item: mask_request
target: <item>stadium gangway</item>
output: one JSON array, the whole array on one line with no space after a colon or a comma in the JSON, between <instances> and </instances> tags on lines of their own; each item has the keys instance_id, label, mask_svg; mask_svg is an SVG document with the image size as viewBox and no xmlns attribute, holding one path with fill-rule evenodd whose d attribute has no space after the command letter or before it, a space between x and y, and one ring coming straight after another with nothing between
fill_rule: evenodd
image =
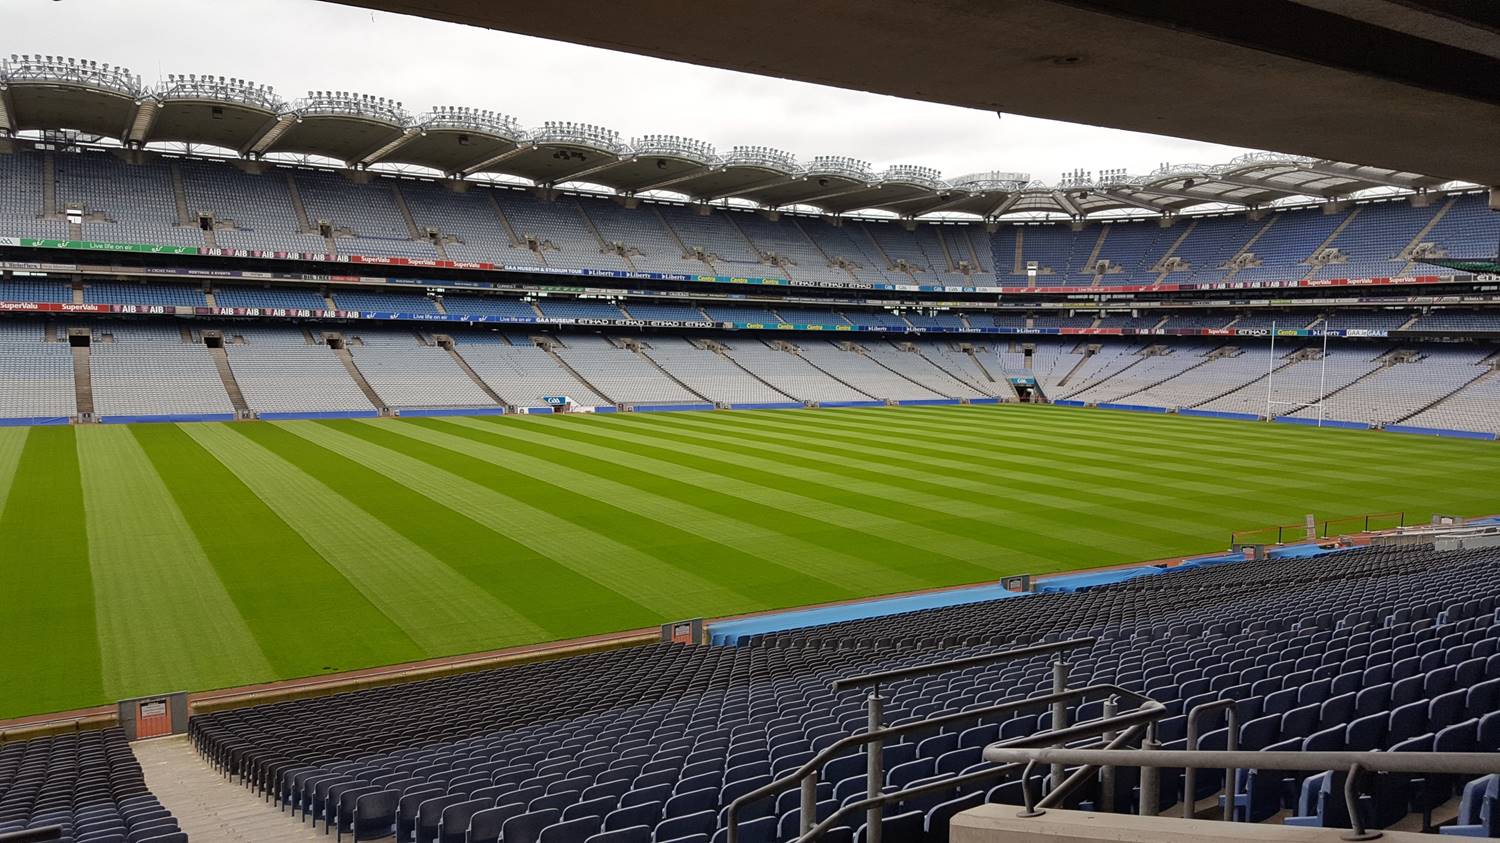
<instances>
[{"instance_id":1,"label":"stadium gangway","mask_svg":"<svg viewBox=\"0 0 1500 843\"><path fill-rule=\"evenodd\" d=\"M992 744L983 751L983 759L1000 764L1045 764L1084 765L1081 774L1102 767L1133 767L1142 769L1193 768L1255 769L1287 771L1345 770L1344 797L1352 828L1340 838L1353 841L1376 840L1383 836L1380 830L1366 830L1358 807L1358 777L1365 772L1482 776L1500 773L1500 753L1381 752L1349 751L1241 751L1028 747L1011 744ZM1022 788L1026 795L1026 811L1018 816L1034 816L1060 801L1077 783L1070 779L1033 804L1026 777L1022 777ZM1141 813L1147 815L1156 799L1148 800L1143 777Z\"/></svg>"},{"instance_id":2,"label":"stadium gangway","mask_svg":"<svg viewBox=\"0 0 1500 843\"><path fill-rule=\"evenodd\" d=\"M891 727L883 726L879 684L895 680L1064 651L1096 643L1092 636L838 679L831 685L835 691L870 686L868 730L838 740L783 777L733 800L726 810L727 843L739 843L739 813L749 803L772 797L800 782L799 843L816 839L832 826L831 822L859 809L866 812L866 843L879 843L884 805L899 799L998 776L1008 772L1007 767L964 774L883 795L882 752L886 739L937 726L982 719L998 714L1051 709L1054 729L1009 741L1006 745L1044 745L1100 736L1162 719L1167 708L1140 694L1112 685L1093 685L1068 690L1066 662L1054 663L1054 693L935 717ZM865 746L867 760L867 799L839 809L825 822L813 825L819 779L824 763L852 747ZM1071 727L1065 725L1066 704L1092 696L1134 699L1138 709Z\"/></svg>"}]
</instances>

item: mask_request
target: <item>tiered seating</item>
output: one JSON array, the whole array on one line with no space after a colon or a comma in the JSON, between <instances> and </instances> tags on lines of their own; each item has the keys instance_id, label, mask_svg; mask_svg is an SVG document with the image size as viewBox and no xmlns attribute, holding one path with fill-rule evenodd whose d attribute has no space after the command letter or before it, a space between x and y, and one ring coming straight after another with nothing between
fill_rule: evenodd
<instances>
[{"instance_id":1,"label":"tiered seating","mask_svg":"<svg viewBox=\"0 0 1500 843\"><path fill-rule=\"evenodd\" d=\"M843 316L826 309L791 306L779 306L775 310L781 321L796 324L804 324L832 326L848 325L852 323Z\"/></svg>"},{"instance_id":2,"label":"tiered seating","mask_svg":"<svg viewBox=\"0 0 1500 843\"><path fill-rule=\"evenodd\" d=\"M185 343L177 325L134 322L93 324L90 358L95 413L101 417L175 415L225 417L233 415L234 409L209 351L204 345Z\"/></svg>"},{"instance_id":3,"label":"tiered seating","mask_svg":"<svg viewBox=\"0 0 1500 843\"><path fill-rule=\"evenodd\" d=\"M1002 377L1004 373L1000 371L988 372L985 364L980 360L995 361L995 356L986 345L979 343L970 344L974 354L967 353L954 343L924 340L910 343L921 354L939 368L964 384L973 388L979 393L999 396L1009 394L1009 390L1003 383L991 379Z\"/></svg>"},{"instance_id":4,"label":"tiered seating","mask_svg":"<svg viewBox=\"0 0 1500 843\"><path fill-rule=\"evenodd\" d=\"M160 305L201 307L207 304L200 288L184 284L160 284L129 282L88 281L83 286L83 298L86 303L130 304L135 305Z\"/></svg>"},{"instance_id":5,"label":"tiered seating","mask_svg":"<svg viewBox=\"0 0 1500 843\"><path fill-rule=\"evenodd\" d=\"M373 411L372 405L332 350L324 344L309 344L301 330L275 326L237 325L223 329L227 339L225 349L236 381L249 408L256 413L301 413Z\"/></svg>"},{"instance_id":6,"label":"tiered seating","mask_svg":"<svg viewBox=\"0 0 1500 843\"><path fill-rule=\"evenodd\" d=\"M323 295L312 289L277 287L215 286L214 298L218 307L310 309L321 310L326 309L328 305Z\"/></svg>"},{"instance_id":7,"label":"tiered seating","mask_svg":"<svg viewBox=\"0 0 1500 843\"><path fill-rule=\"evenodd\" d=\"M821 220L793 220L782 223L796 225L825 254L833 261L842 260L858 281L865 284L890 283L894 280L889 270L888 264L876 249L864 230L860 227L849 225L836 226Z\"/></svg>"},{"instance_id":8,"label":"tiered seating","mask_svg":"<svg viewBox=\"0 0 1500 843\"><path fill-rule=\"evenodd\" d=\"M221 249L232 249L319 254L328 251L325 239L315 233L301 233L288 182L289 170L271 169L261 174L247 174L224 162L186 160L179 163L190 215L211 214L222 224L233 224L215 231L215 241ZM318 220L312 219L308 223L314 226Z\"/></svg>"},{"instance_id":9,"label":"tiered seating","mask_svg":"<svg viewBox=\"0 0 1500 843\"><path fill-rule=\"evenodd\" d=\"M0 281L0 301L25 302L47 302L68 303L73 301L71 284L52 280L41 280L21 278Z\"/></svg>"},{"instance_id":10,"label":"tiered seating","mask_svg":"<svg viewBox=\"0 0 1500 843\"><path fill-rule=\"evenodd\" d=\"M536 305L546 317L557 319L594 319L621 320L626 317L617 306L607 301L598 300L566 298L562 299L539 299Z\"/></svg>"},{"instance_id":11,"label":"tiered seating","mask_svg":"<svg viewBox=\"0 0 1500 843\"><path fill-rule=\"evenodd\" d=\"M685 303L681 304L663 302L629 301L624 306L630 316L638 320L708 321L700 308Z\"/></svg>"},{"instance_id":12,"label":"tiered seating","mask_svg":"<svg viewBox=\"0 0 1500 843\"><path fill-rule=\"evenodd\" d=\"M419 292L394 290L386 291L374 291L367 288L360 289L334 289L331 295L338 309L385 312L430 314L438 312L431 299Z\"/></svg>"},{"instance_id":13,"label":"tiered seating","mask_svg":"<svg viewBox=\"0 0 1500 843\"><path fill-rule=\"evenodd\" d=\"M798 280L843 285L853 282L848 273L838 267L829 267L829 261L808 238L801 228L786 221L773 222L757 214L736 214L730 218L744 235L763 252L791 261L793 265L784 271L791 277Z\"/></svg>"},{"instance_id":14,"label":"tiered seating","mask_svg":"<svg viewBox=\"0 0 1500 843\"><path fill-rule=\"evenodd\" d=\"M1490 349L1422 348L1416 360L1386 367L1331 397L1325 410L1326 417L1340 420L1378 424L1389 424L1419 411L1484 373L1485 369L1478 364ZM1306 416L1316 414L1303 411L1295 415Z\"/></svg>"},{"instance_id":15,"label":"tiered seating","mask_svg":"<svg viewBox=\"0 0 1500 843\"><path fill-rule=\"evenodd\" d=\"M41 154L25 151L19 151L9 154L0 153L0 227L7 235L51 239L67 238L68 228L64 221L40 219L43 209L43 158Z\"/></svg>"},{"instance_id":16,"label":"tiered seating","mask_svg":"<svg viewBox=\"0 0 1500 843\"><path fill-rule=\"evenodd\" d=\"M977 386L978 380L967 381L961 380L952 372L941 368L926 357L913 345L911 351L901 349L889 343L876 341L863 343L866 354L870 359L933 392L946 397L961 398L984 398L994 394L983 390Z\"/></svg>"},{"instance_id":17,"label":"tiered seating","mask_svg":"<svg viewBox=\"0 0 1500 843\"><path fill-rule=\"evenodd\" d=\"M857 310L851 309L843 312L844 317L852 324L863 326L881 327L889 329L903 330L909 327L909 323L899 314L881 310Z\"/></svg>"},{"instance_id":18,"label":"tiered seating","mask_svg":"<svg viewBox=\"0 0 1500 843\"><path fill-rule=\"evenodd\" d=\"M159 244L202 248L205 244L202 231L195 225L180 226L169 163L154 160L139 164L128 164L107 151L56 154L57 198L59 210L71 205L81 205L85 214L102 214L106 221L87 221L84 225L85 240Z\"/></svg>"},{"instance_id":19,"label":"tiered seating","mask_svg":"<svg viewBox=\"0 0 1500 843\"><path fill-rule=\"evenodd\" d=\"M419 344L411 332L360 330L348 347L358 369L387 406L394 408L456 407L495 407L495 403L463 370L445 348Z\"/></svg>"},{"instance_id":20,"label":"tiered seating","mask_svg":"<svg viewBox=\"0 0 1500 843\"><path fill-rule=\"evenodd\" d=\"M1168 353L1144 356L1126 370L1123 366L1106 380L1101 377L1071 382L1061 394L1052 397L1094 403L1133 402L1133 395L1169 378L1175 377L1191 367L1204 364L1206 355L1214 346L1194 343L1175 343L1168 347Z\"/></svg>"},{"instance_id":21,"label":"tiered seating","mask_svg":"<svg viewBox=\"0 0 1500 843\"><path fill-rule=\"evenodd\" d=\"M1445 308L1433 310L1421 316L1414 327L1422 329L1437 329L1457 331L1478 331L1491 332L1500 330L1500 320L1494 312L1486 311L1475 311Z\"/></svg>"},{"instance_id":22,"label":"tiered seating","mask_svg":"<svg viewBox=\"0 0 1500 843\"><path fill-rule=\"evenodd\" d=\"M1312 357L1278 370L1269 380L1258 380L1245 387L1199 406L1203 410L1264 415L1268 410L1271 417L1299 413L1298 417L1317 417L1317 408L1304 408L1297 405L1315 404L1322 396L1340 389L1380 368L1383 364L1379 357L1385 349L1380 347L1367 347L1349 354L1332 355L1326 361L1317 357ZM1325 405L1323 409L1326 418L1328 409Z\"/></svg>"},{"instance_id":23,"label":"tiered seating","mask_svg":"<svg viewBox=\"0 0 1500 843\"><path fill-rule=\"evenodd\" d=\"M723 342L729 356L741 366L779 391L800 401L870 401L871 397L840 382L796 355L770 347L755 339L736 339L732 342Z\"/></svg>"},{"instance_id":24,"label":"tiered seating","mask_svg":"<svg viewBox=\"0 0 1500 843\"><path fill-rule=\"evenodd\" d=\"M335 230L348 229L353 236L339 236L335 244L341 254L436 259L436 254L430 243L413 239L413 233L395 202L393 180L378 178L363 184L352 181L339 173L299 170L294 177L311 226L326 220Z\"/></svg>"},{"instance_id":25,"label":"tiered seating","mask_svg":"<svg viewBox=\"0 0 1500 843\"><path fill-rule=\"evenodd\" d=\"M1500 599L1500 550L1435 553L1430 547L1353 549L1330 555L1194 568L1071 593L1051 593L852 621L751 637L732 647L658 645L195 717L191 737L206 756L304 819L347 830L357 805L370 833L395 831L400 840L581 840L605 830L620 841L722 840L727 803L796 768L841 736L865 728L862 692L829 690L832 678L987 652L1019 644L1094 636L1098 643L1069 653L1069 684L1112 683L1152 698L1168 709L1158 734L1168 748L1184 747L1187 711L1206 701L1235 699L1243 749L1500 750L1500 625L1494 614ZM883 683L886 722L909 722L1051 691L1052 670L1043 657ZM884 749L885 784L890 789L993 768L980 759L985 744L1046 729L1047 718L1026 713L916 732ZM892 836L893 843L914 843L940 830L957 800L1021 804L1016 773L997 769L993 780L957 786L888 806L888 817L916 814L913 828ZM1383 828L1459 792L1462 780L1372 777L1369 824ZM1261 821L1295 806L1300 783L1316 774L1248 770L1233 783L1233 805L1243 820ZM855 749L824 764L816 797L818 817L865 796L865 759ZM761 841L794 837L800 793L796 788L746 807L743 832ZM1183 800L1181 771L1162 771L1160 810ZM1204 720L1203 748L1225 746L1223 714ZM1121 768L1116 811L1137 810L1129 773ZM1200 769L1195 801L1222 786L1220 772ZM1069 707L1072 721L1099 717L1102 698Z\"/></svg>"},{"instance_id":26,"label":"tiered seating","mask_svg":"<svg viewBox=\"0 0 1500 843\"><path fill-rule=\"evenodd\" d=\"M576 199L570 196L563 196L551 202L541 200L524 193L513 191L495 191L493 195L522 243L530 238L542 246L540 256L549 265L572 269L588 268L626 271L631 268L619 254L603 251L599 240L587 226Z\"/></svg>"},{"instance_id":27,"label":"tiered seating","mask_svg":"<svg viewBox=\"0 0 1500 843\"><path fill-rule=\"evenodd\" d=\"M740 216L750 216L740 212L716 210L708 215L700 215L691 209L672 205L657 206L663 218L669 224L679 239L690 251L698 247L711 259L719 274L735 276L785 278L786 274L776 266L762 262L759 253L736 224Z\"/></svg>"},{"instance_id":28,"label":"tiered seating","mask_svg":"<svg viewBox=\"0 0 1500 843\"><path fill-rule=\"evenodd\" d=\"M146 787L141 768L119 729L79 732L0 744L0 834L56 826L61 828L64 839L84 843L114 843L128 838L133 841L161 840L178 831L178 823Z\"/></svg>"},{"instance_id":29,"label":"tiered seating","mask_svg":"<svg viewBox=\"0 0 1500 843\"><path fill-rule=\"evenodd\" d=\"M530 319L537 319L537 312L530 303L517 299L494 296L478 296L459 294L447 294L443 297L444 307L449 314L464 315L511 317Z\"/></svg>"},{"instance_id":30,"label":"tiered seating","mask_svg":"<svg viewBox=\"0 0 1500 843\"><path fill-rule=\"evenodd\" d=\"M1184 367L1178 375L1120 400L1133 404L1169 408L1194 407L1222 394L1238 389L1265 376L1269 367L1269 362L1263 347L1241 346L1241 352L1203 361L1197 359L1202 365ZM1293 350L1278 351L1279 356L1284 357Z\"/></svg>"},{"instance_id":31,"label":"tiered seating","mask_svg":"<svg viewBox=\"0 0 1500 843\"><path fill-rule=\"evenodd\" d=\"M1398 257L1411 241L1430 220L1441 203L1436 203L1426 208L1413 208L1408 201L1398 199L1359 206L1358 212L1350 223L1328 246L1339 251L1347 260L1324 266L1311 273L1308 277L1327 278L1355 278L1396 276L1404 267L1407 261Z\"/></svg>"},{"instance_id":32,"label":"tiered seating","mask_svg":"<svg viewBox=\"0 0 1500 843\"><path fill-rule=\"evenodd\" d=\"M1435 244L1448 256L1456 258L1480 258L1493 257L1500 238L1500 215L1489 210L1484 193L1470 193L1457 198L1447 212L1421 240ZM1418 265L1408 270L1407 275L1431 273L1431 268Z\"/></svg>"},{"instance_id":33,"label":"tiered seating","mask_svg":"<svg viewBox=\"0 0 1500 843\"><path fill-rule=\"evenodd\" d=\"M644 205L632 211L609 201L580 198L579 204L604 239L611 244L620 243L636 252L630 256L630 262L637 270L649 272L702 274L709 269L702 261L684 257L680 246L664 226L653 205Z\"/></svg>"},{"instance_id":34,"label":"tiered seating","mask_svg":"<svg viewBox=\"0 0 1500 843\"><path fill-rule=\"evenodd\" d=\"M545 351L518 337L513 346L500 337L467 333L455 335L461 355L484 381L506 402L519 407L544 407L546 397L567 396L580 405L603 406L612 403L582 383Z\"/></svg>"},{"instance_id":35,"label":"tiered seating","mask_svg":"<svg viewBox=\"0 0 1500 843\"><path fill-rule=\"evenodd\" d=\"M1479 432L1500 433L1500 415L1495 411L1500 405L1500 375L1492 373L1439 402L1434 406L1403 421L1405 425Z\"/></svg>"},{"instance_id":36,"label":"tiered seating","mask_svg":"<svg viewBox=\"0 0 1500 843\"><path fill-rule=\"evenodd\" d=\"M694 391L717 402L732 405L793 402L792 398L777 391L751 376L725 356L700 348L686 338L652 338L646 354L671 375Z\"/></svg>"},{"instance_id":37,"label":"tiered seating","mask_svg":"<svg viewBox=\"0 0 1500 843\"><path fill-rule=\"evenodd\" d=\"M1197 219L1192 230L1183 241L1169 256L1177 258L1186 265L1185 270L1169 273L1166 280L1171 283L1215 281L1223 277L1225 272L1221 267L1239 251L1243 245L1263 227L1264 221L1251 220L1245 215L1227 215Z\"/></svg>"},{"instance_id":38,"label":"tiered seating","mask_svg":"<svg viewBox=\"0 0 1500 843\"><path fill-rule=\"evenodd\" d=\"M923 386L904 377L857 351L844 349L833 343L813 340L800 343L801 355L814 365L871 397L882 399L907 400L927 400L955 397Z\"/></svg>"},{"instance_id":39,"label":"tiered seating","mask_svg":"<svg viewBox=\"0 0 1500 843\"><path fill-rule=\"evenodd\" d=\"M1274 221L1270 228L1250 247L1250 251L1262 262L1261 266L1243 269L1233 276L1235 281L1271 280L1301 278L1308 272L1308 266L1303 262L1331 235L1344 220L1348 212L1325 214L1316 208L1278 212L1267 219Z\"/></svg>"},{"instance_id":40,"label":"tiered seating","mask_svg":"<svg viewBox=\"0 0 1500 843\"><path fill-rule=\"evenodd\" d=\"M44 342L44 325L40 321L0 321L0 418L55 418L76 416L75 385L71 350L66 342Z\"/></svg>"},{"instance_id":41,"label":"tiered seating","mask_svg":"<svg viewBox=\"0 0 1500 843\"><path fill-rule=\"evenodd\" d=\"M691 393L665 375L646 358L633 351L603 343L588 345L576 342L566 335L561 338L569 346L557 348L557 354L589 383L616 402L626 404L674 404L703 403L703 399Z\"/></svg>"},{"instance_id":42,"label":"tiered seating","mask_svg":"<svg viewBox=\"0 0 1500 843\"><path fill-rule=\"evenodd\" d=\"M457 238L457 242L447 242L444 247L449 259L464 262L486 262L503 264L510 260L512 251L508 237L486 191L474 188L460 194L429 182L402 182L398 188L405 200L420 233L434 227L444 235Z\"/></svg>"},{"instance_id":43,"label":"tiered seating","mask_svg":"<svg viewBox=\"0 0 1500 843\"><path fill-rule=\"evenodd\" d=\"M1153 219L1130 223L1115 223L1110 226L1108 235L1099 253L1098 260L1107 260L1113 265L1120 267L1121 271L1102 275L1101 284L1152 284L1157 274L1150 270L1180 234L1180 228L1161 228ZM1085 267L1086 273L1093 268Z\"/></svg>"}]
</instances>

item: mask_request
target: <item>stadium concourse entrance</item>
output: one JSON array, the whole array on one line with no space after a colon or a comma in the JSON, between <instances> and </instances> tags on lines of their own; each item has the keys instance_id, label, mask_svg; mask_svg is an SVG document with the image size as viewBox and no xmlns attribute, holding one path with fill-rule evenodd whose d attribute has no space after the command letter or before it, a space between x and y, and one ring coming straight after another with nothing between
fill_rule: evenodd
<instances>
[{"instance_id":1,"label":"stadium concourse entrance","mask_svg":"<svg viewBox=\"0 0 1500 843\"><path fill-rule=\"evenodd\" d=\"M1008 379L1018 398L1023 403L1046 403L1047 399L1033 376L1015 376Z\"/></svg>"}]
</instances>

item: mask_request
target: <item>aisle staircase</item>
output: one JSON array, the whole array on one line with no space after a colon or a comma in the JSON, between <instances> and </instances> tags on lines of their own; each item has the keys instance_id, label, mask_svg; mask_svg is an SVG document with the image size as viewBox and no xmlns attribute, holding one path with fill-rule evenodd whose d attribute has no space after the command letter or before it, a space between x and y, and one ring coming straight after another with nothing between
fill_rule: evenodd
<instances>
[{"instance_id":1,"label":"aisle staircase","mask_svg":"<svg viewBox=\"0 0 1500 843\"><path fill-rule=\"evenodd\" d=\"M234 375L225 348L221 346L208 348L229 399L236 412L242 419L250 416L250 410Z\"/></svg>"}]
</instances>

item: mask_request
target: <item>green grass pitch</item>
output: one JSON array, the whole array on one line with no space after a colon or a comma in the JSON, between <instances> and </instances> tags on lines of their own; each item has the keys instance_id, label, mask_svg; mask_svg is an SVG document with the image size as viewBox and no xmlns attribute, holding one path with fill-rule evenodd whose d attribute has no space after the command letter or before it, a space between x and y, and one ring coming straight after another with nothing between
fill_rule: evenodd
<instances>
[{"instance_id":1,"label":"green grass pitch","mask_svg":"<svg viewBox=\"0 0 1500 843\"><path fill-rule=\"evenodd\" d=\"M235 686L728 614L1219 550L1234 529L1298 522L1309 511L1327 517L1399 510L1420 521L1435 512L1474 515L1500 511L1500 450L1492 443L1045 407L1003 406L219 424L0 428L0 717L69 709L150 693Z\"/></svg>"}]
</instances>

